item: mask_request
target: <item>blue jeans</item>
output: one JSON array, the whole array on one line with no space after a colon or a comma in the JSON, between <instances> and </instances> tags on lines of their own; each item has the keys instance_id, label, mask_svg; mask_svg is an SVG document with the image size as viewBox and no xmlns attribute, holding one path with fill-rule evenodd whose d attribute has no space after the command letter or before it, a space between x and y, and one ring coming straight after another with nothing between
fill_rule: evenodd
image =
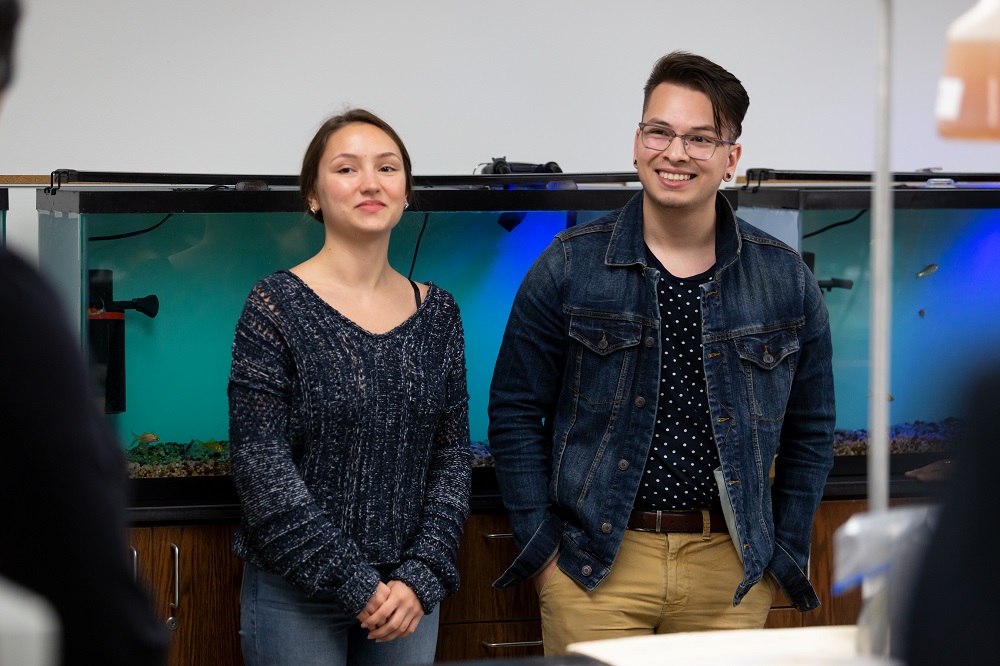
<instances>
[{"instance_id":1,"label":"blue jeans","mask_svg":"<svg viewBox=\"0 0 1000 666\"><path fill-rule=\"evenodd\" d=\"M368 630L362 628L356 617L349 615L332 602L309 597L277 575L267 573L248 563L245 567L241 595L241 640L245 666L270 666L286 664L298 666L327 665L362 666L393 665L424 665L433 663L436 647L439 613L435 611L421 619L415 632L409 636L382 643L367 639Z\"/></svg>"}]
</instances>

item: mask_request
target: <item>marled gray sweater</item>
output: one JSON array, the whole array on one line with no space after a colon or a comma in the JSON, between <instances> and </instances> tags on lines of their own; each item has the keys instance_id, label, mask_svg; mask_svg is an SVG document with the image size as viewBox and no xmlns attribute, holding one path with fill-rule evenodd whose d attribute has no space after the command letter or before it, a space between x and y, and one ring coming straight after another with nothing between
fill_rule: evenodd
<instances>
[{"instance_id":1,"label":"marled gray sweater","mask_svg":"<svg viewBox=\"0 0 1000 666\"><path fill-rule=\"evenodd\" d=\"M281 576L311 596L333 600L347 612L358 614L376 590L380 569L411 587L427 611L458 588L455 554L468 510L471 472L464 339L458 307L450 294L432 284L416 314L385 334L371 334L338 313L292 273L281 270L255 284L236 327L229 392L232 475L243 506L243 520L233 542L236 554L262 569Z\"/></svg>"}]
</instances>

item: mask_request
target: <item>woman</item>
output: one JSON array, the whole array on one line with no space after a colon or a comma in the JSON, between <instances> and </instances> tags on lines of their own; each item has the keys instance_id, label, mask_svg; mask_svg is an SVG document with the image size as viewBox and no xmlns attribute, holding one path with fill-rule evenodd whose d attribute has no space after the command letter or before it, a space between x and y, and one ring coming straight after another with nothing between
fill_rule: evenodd
<instances>
[{"instance_id":1,"label":"woman","mask_svg":"<svg viewBox=\"0 0 1000 666\"><path fill-rule=\"evenodd\" d=\"M229 389L232 474L243 505L243 520L234 540L234 551L246 561L241 600L241 637L246 664L382 664L431 663L436 646L438 603L458 588L455 554L467 514L471 470L463 330L453 296L433 284L416 284L392 269L388 261L389 238L412 194L411 162L402 141L387 123L365 110L353 109L327 120L314 137L303 159L299 188L311 215L325 226L325 242L318 254L288 271L279 271L255 284L236 327Z\"/></svg>"}]
</instances>

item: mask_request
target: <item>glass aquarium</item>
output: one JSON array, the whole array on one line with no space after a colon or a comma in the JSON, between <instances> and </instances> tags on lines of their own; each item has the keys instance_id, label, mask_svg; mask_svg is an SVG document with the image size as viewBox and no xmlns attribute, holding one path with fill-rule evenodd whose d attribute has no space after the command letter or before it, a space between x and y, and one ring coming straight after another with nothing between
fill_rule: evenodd
<instances>
[{"instance_id":1,"label":"glass aquarium","mask_svg":"<svg viewBox=\"0 0 1000 666\"><path fill-rule=\"evenodd\" d=\"M227 387L234 326L254 282L276 270L292 267L319 251L323 241L323 226L305 215L297 188L283 177L243 180L233 176L228 184L205 186L177 174L176 182L95 186L75 182L38 190L39 262L63 296L70 317L93 364L100 401L128 459L129 475L135 478L226 476L229 469ZM621 206L638 190L634 174L535 176L418 177L416 194L391 238L390 261L397 270L419 282L432 282L452 293L461 309L465 329L472 447L478 464L488 464L487 407L489 383L513 296L529 266L557 232Z\"/></svg>"},{"instance_id":2,"label":"glass aquarium","mask_svg":"<svg viewBox=\"0 0 1000 666\"><path fill-rule=\"evenodd\" d=\"M1000 175L970 174L949 178L914 173L903 179L898 173L893 193L893 254L889 394L879 397L889 402L891 470L895 474L936 459L958 444L956 416L964 411L959 401L972 377L988 359L997 356L996 332L1000 329L1000 290L993 288L1000 265L1000 182ZM837 410L836 460L834 474L864 474L868 439L871 189L867 183L753 184L751 169L748 185L739 191L739 215L752 223L773 218L797 223L800 233L800 249L821 285L830 315Z\"/></svg>"},{"instance_id":3,"label":"glass aquarium","mask_svg":"<svg viewBox=\"0 0 1000 666\"><path fill-rule=\"evenodd\" d=\"M6 219L8 208L8 190L5 188L0 188L0 247L6 247Z\"/></svg>"}]
</instances>

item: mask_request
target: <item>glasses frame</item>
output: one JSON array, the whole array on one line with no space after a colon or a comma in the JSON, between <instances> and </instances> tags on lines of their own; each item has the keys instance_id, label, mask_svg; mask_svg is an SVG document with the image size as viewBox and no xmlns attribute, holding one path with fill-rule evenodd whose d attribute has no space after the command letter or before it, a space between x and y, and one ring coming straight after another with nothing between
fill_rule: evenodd
<instances>
[{"instance_id":1,"label":"glasses frame","mask_svg":"<svg viewBox=\"0 0 1000 666\"><path fill-rule=\"evenodd\" d=\"M638 122L640 141L645 148L659 152L662 152L668 149L675 138L681 138L684 151L687 156L691 159L701 161L707 161L713 158L718 148L723 145L734 145L738 142L713 138L702 134L679 134L670 128L660 124L640 122ZM648 146L645 142L645 137L643 131L647 127L656 128L673 134L664 147L659 149ZM695 137L711 141L714 146L711 156L706 157L695 157L688 152L689 140Z\"/></svg>"}]
</instances>

